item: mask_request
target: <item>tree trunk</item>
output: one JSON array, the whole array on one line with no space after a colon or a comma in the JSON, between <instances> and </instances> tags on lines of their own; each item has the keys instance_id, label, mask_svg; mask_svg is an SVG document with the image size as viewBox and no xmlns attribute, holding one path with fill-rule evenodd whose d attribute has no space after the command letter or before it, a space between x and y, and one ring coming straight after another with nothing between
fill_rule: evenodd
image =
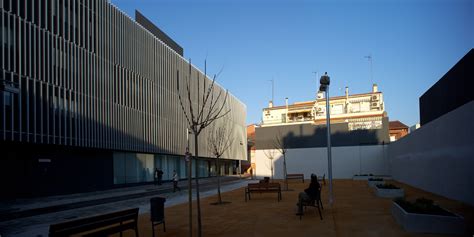
<instances>
[{"instance_id":1,"label":"tree trunk","mask_svg":"<svg viewBox=\"0 0 474 237\"><path fill-rule=\"evenodd\" d=\"M199 171L198 167L198 136L195 131L194 133L195 137L195 158L196 162L195 167L196 178L195 176L196 186L196 196L197 208L198 228L198 237L201 237L202 235L201 215L200 202L199 185L198 176L199 178L198 171Z\"/></svg>"},{"instance_id":2,"label":"tree trunk","mask_svg":"<svg viewBox=\"0 0 474 237\"><path fill-rule=\"evenodd\" d=\"M217 180L218 199L218 203L221 204L222 202L221 194L220 183L220 159L218 156L216 159L217 166L216 170Z\"/></svg>"},{"instance_id":3,"label":"tree trunk","mask_svg":"<svg viewBox=\"0 0 474 237\"><path fill-rule=\"evenodd\" d=\"M286 159L286 153L283 153L283 157L284 161L283 159L284 176L285 187L284 190L288 191L288 185L287 174Z\"/></svg>"},{"instance_id":4,"label":"tree trunk","mask_svg":"<svg viewBox=\"0 0 474 237\"><path fill-rule=\"evenodd\" d=\"M273 160L271 160L271 178L273 183L274 175L273 177L274 172L273 168L274 170L273 164Z\"/></svg>"},{"instance_id":5,"label":"tree trunk","mask_svg":"<svg viewBox=\"0 0 474 237\"><path fill-rule=\"evenodd\" d=\"M188 199L189 205L188 203L189 209L189 237L192 237L192 196L192 157L190 156L189 155L187 163L188 169ZM189 142L188 144L188 150L189 148Z\"/></svg>"}]
</instances>

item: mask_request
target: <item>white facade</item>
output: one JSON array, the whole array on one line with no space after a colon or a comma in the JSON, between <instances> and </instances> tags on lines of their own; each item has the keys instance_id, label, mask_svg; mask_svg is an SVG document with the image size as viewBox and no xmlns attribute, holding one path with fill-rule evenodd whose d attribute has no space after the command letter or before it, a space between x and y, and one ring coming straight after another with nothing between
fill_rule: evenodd
<instances>
[{"instance_id":1,"label":"white facade","mask_svg":"<svg viewBox=\"0 0 474 237\"><path fill-rule=\"evenodd\" d=\"M357 174L367 174L371 173L375 175L385 175L389 174L389 164L387 150L388 145L369 145L365 146L356 146L334 147L332 149L333 178L338 179L348 179ZM308 179L313 172L320 176L324 175L328 176L328 171L327 148L320 148L311 148L289 149L286 155L287 173L303 173ZM272 177L272 163L273 165L273 178L278 179L283 179L283 155L274 149L268 149L266 150L256 150L256 174L258 178L267 177Z\"/></svg>"},{"instance_id":2,"label":"white facade","mask_svg":"<svg viewBox=\"0 0 474 237\"><path fill-rule=\"evenodd\" d=\"M371 93L349 95L347 87L345 96L331 97L330 99L331 123L344 122L354 122L354 130L369 126L377 126L382 124L377 122L373 123L371 118L381 117L385 116L383 94L377 90L375 83ZM317 99L312 101L298 102L291 105L280 106L274 107L271 102L269 107L264 109L262 116L263 120L262 126L277 126L290 124L307 123L312 123L316 124L325 123L326 115L326 101L322 95L318 93Z\"/></svg>"}]
</instances>

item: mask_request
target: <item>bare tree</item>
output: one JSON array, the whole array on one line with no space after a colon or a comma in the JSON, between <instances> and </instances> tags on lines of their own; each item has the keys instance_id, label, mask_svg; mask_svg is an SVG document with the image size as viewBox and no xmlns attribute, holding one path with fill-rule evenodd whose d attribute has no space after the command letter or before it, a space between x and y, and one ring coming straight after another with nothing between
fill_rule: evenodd
<instances>
[{"instance_id":1,"label":"bare tree","mask_svg":"<svg viewBox=\"0 0 474 237\"><path fill-rule=\"evenodd\" d=\"M273 149L269 149L271 150L263 150L263 151L265 155L270 161L271 177L272 181L273 179L274 170L273 167L274 167L273 164L273 160L275 156L275 154L273 153L275 153Z\"/></svg>"},{"instance_id":2,"label":"bare tree","mask_svg":"<svg viewBox=\"0 0 474 237\"><path fill-rule=\"evenodd\" d=\"M209 152L213 154L216 158L216 168L217 184L218 202L215 204L225 204L222 201L220 185L220 159L225 152L230 148L233 142L233 138L232 133L233 133L233 129L223 125L220 126L213 126L210 135L208 139L208 148Z\"/></svg>"},{"instance_id":3,"label":"bare tree","mask_svg":"<svg viewBox=\"0 0 474 237\"><path fill-rule=\"evenodd\" d=\"M273 147L280 152L283 156L283 165L284 183L285 185L284 190L288 190L287 170L286 161L286 155L288 148L288 146L283 137L281 131L278 131L278 133L275 138L273 142Z\"/></svg>"},{"instance_id":4,"label":"bare tree","mask_svg":"<svg viewBox=\"0 0 474 237\"><path fill-rule=\"evenodd\" d=\"M195 151L194 158L196 161L195 171L196 175L195 179L198 226L198 237L202 237L202 227L200 201L198 176L199 172L197 161L199 156L198 149L198 138L200 133L213 122L229 113L231 110L225 110L225 107L228 96L228 92L216 87L215 81L218 75L214 75L212 81L208 82L206 71L207 66L205 60L205 69L204 76L200 76L199 74L193 75L192 70L191 60L189 60L189 68L188 73L183 80L185 81L184 88L180 88L180 74L178 69L177 72L177 88L180 105L187 121L190 130L194 136L194 147ZM189 235L192 236L192 208L190 200L189 215ZM197 77L192 80L192 76ZM189 199L191 200L191 191Z\"/></svg>"}]
</instances>

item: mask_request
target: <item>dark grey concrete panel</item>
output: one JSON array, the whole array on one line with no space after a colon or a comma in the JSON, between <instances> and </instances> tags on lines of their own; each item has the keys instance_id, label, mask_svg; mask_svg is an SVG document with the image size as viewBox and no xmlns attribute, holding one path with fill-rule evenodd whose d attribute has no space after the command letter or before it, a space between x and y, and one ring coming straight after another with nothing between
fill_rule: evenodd
<instances>
[{"instance_id":1,"label":"dark grey concrete panel","mask_svg":"<svg viewBox=\"0 0 474 237\"><path fill-rule=\"evenodd\" d=\"M179 45L165 33L155 25L142 14L137 10L135 12L135 21L144 27L154 35L175 51L182 56L183 56L183 48Z\"/></svg>"},{"instance_id":2,"label":"dark grey concrete panel","mask_svg":"<svg viewBox=\"0 0 474 237\"><path fill-rule=\"evenodd\" d=\"M260 127L256 128L256 143L257 149L274 149L275 147L274 143L277 137L282 137L285 144L288 148L300 148L323 147L327 147L327 130L325 125L320 125L316 126L311 124L300 124L296 125L292 125L265 127ZM368 130L359 130L349 131L348 123L331 124L331 142L332 146L349 146L366 145L385 144L389 143L388 122L388 118L383 118L382 123L383 124L381 129Z\"/></svg>"},{"instance_id":3,"label":"dark grey concrete panel","mask_svg":"<svg viewBox=\"0 0 474 237\"><path fill-rule=\"evenodd\" d=\"M473 100L474 100L474 95L473 91L474 85L474 49L472 49L453 67L437 82L419 98L420 110L420 122L422 126L429 122L434 120L443 115Z\"/></svg>"}]
</instances>

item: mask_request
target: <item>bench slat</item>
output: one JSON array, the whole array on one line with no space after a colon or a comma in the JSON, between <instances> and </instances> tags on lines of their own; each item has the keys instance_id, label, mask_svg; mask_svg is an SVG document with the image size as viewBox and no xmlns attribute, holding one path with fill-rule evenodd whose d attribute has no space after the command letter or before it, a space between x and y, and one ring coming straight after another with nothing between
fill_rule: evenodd
<instances>
[{"instance_id":1,"label":"bench slat","mask_svg":"<svg viewBox=\"0 0 474 237\"><path fill-rule=\"evenodd\" d=\"M287 181L289 179L301 179L304 184L304 174L287 174L286 177Z\"/></svg>"},{"instance_id":2,"label":"bench slat","mask_svg":"<svg viewBox=\"0 0 474 237\"><path fill-rule=\"evenodd\" d=\"M121 211L88 217L50 225L49 236L67 236L95 230L95 229L106 228L100 231L116 231L114 233L120 232L124 230L131 229L136 229L137 225L138 214L139 208L134 208Z\"/></svg>"},{"instance_id":3,"label":"bench slat","mask_svg":"<svg viewBox=\"0 0 474 237\"><path fill-rule=\"evenodd\" d=\"M247 185L249 186L245 188L245 199L247 202L247 198L250 199L250 193L255 192L261 193L272 192L276 192L278 195L278 201L282 200L281 199L281 187L280 183L252 183Z\"/></svg>"}]
</instances>

